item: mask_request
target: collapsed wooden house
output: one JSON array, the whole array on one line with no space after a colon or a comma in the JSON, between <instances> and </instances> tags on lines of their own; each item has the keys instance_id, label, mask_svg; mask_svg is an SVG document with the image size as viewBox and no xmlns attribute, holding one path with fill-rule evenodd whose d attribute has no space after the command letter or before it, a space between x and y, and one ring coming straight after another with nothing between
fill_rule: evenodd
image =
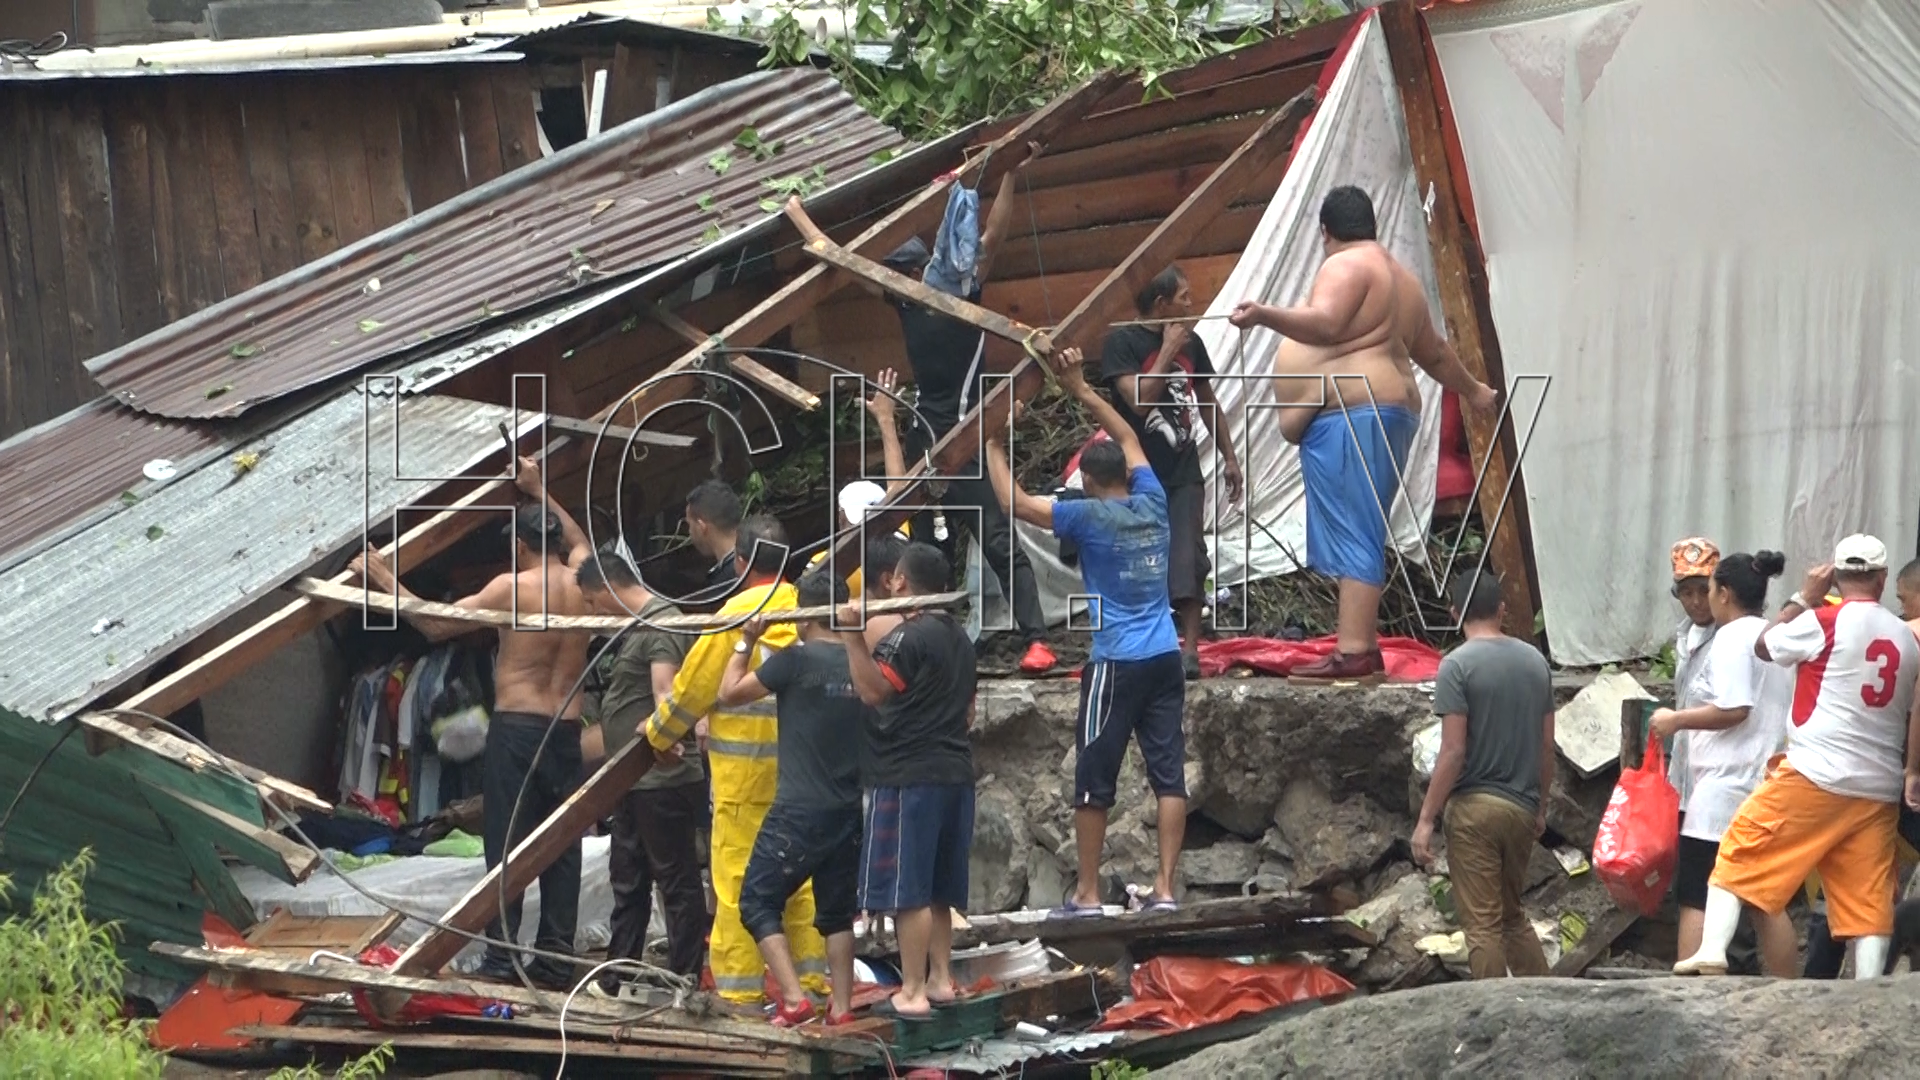
<instances>
[{"instance_id":1,"label":"collapsed wooden house","mask_svg":"<svg viewBox=\"0 0 1920 1080\"><path fill-rule=\"evenodd\" d=\"M0 863L24 893L43 872L91 846L102 869L88 895L96 914L122 923L136 968L161 976L246 964L202 950L201 912L214 912L243 932L260 918L227 867L231 858L298 882L320 861L274 828L297 811L323 812L341 683L329 635L380 617L296 581L349 582L342 565L368 543L407 572L453 552L468 562L499 558L477 535L513 504L507 447L547 452L554 493L570 504L610 507L601 534L666 513L721 457L746 458L785 417L834 408L834 367L867 377L903 358L896 319L852 284L874 282L988 330L991 368L1010 377L977 413L983 424L1005 423L1007 394L1030 397L1043 382L1037 359L1053 348L1093 345L1147 279L1178 259L1203 307L1225 283L1282 179L1331 57L1355 27L1347 20L1228 53L1158 81L1166 97L1144 101L1138 82L1102 77L1033 114L911 148L869 119L822 72L763 72L701 91L107 352L86 367L108 396L0 445L0 505L25 509L0 526L0 593L15 617L0 634L0 788L20 791L0 833ZM989 194L1031 138L1048 148L1025 178L1019 224L979 309L890 278L876 262L909 236L933 234L954 172ZM1435 192L1430 229L1447 320L1469 367L1496 364L1474 296L1476 260L1454 204L1416 11L1402 3L1381 13L1421 181ZM494 913L501 876L515 889L596 821L649 762L617 755L566 806L414 940L386 978L431 980ZM726 379L746 389L740 449L723 449L712 385ZM1494 540L1496 567L1526 596L1521 522L1509 513ZM947 468L971 458L981 427L963 422L929 456ZM154 723L199 703L207 712L205 748ZM1473 433L1504 472L1503 444L1484 426ZM331 974L338 981L379 989L376 976ZM832 534L823 519L798 535Z\"/></svg>"}]
</instances>

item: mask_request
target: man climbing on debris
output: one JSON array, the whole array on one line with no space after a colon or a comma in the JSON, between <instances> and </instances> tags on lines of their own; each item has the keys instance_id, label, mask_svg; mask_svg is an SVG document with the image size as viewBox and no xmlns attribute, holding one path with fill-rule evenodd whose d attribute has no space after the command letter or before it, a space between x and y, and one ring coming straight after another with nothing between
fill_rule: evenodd
<instances>
[{"instance_id":1,"label":"man climbing on debris","mask_svg":"<svg viewBox=\"0 0 1920 1080\"><path fill-rule=\"evenodd\" d=\"M1498 409L1499 393L1469 374L1433 321L1423 284L1378 242L1374 207L1364 190L1344 185L1326 194L1319 214L1326 256L1305 305L1286 309L1249 300L1238 304L1229 321L1241 329L1261 327L1281 335L1273 381L1282 435L1299 446L1307 499L1307 565L1338 581L1337 647L1326 659L1292 673L1295 679L1378 679L1385 671L1378 645L1378 608L1386 578L1387 511L1392 507L1419 422L1421 398L1411 365L1417 364L1470 408L1490 413Z\"/></svg>"},{"instance_id":2,"label":"man climbing on debris","mask_svg":"<svg viewBox=\"0 0 1920 1080\"><path fill-rule=\"evenodd\" d=\"M1089 445L1079 459L1087 499L1055 503L1026 493L1013 479L1003 435L987 440L985 456L998 497L1011 502L1015 516L1077 544L1094 627L1091 659L1082 673L1076 749L1074 819L1078 864L1078 884L1059 912L1067 917L1102 915L1099 866L1118 777L1130 739L1139 743L1158 804L1159 871L1148 908L1165 911L1174 908L1173 878L1183 839L1187 812L1183 723L1186 679L1168 602L1169 523L1167 498L1136 433L1106 399L1087 384L1079 349L1065 349L1049 360L1063 388L1089 410L1110 439Z\"/></svg>"},{"instance_id":3,"label":"man climbing on debris","mask_svg":"<svg viewBox=\"0 0 1920 1080\"><path fill-rule=\"evenodd\" d=\"M1895 865L1899 803L1920 809L1920 708L1916 708L1915 680L1920 674L1920 643L1907 625L1880 604L1888 578L1886 547L1872 536L1854 535L1839 541L1831 563L1810 569L1798 597L1790 600L1754 646L1755 656L1797 671L1786 757L1744 803L1724 834L1708 890L1700 950L1674 964L1675 975L1724 975L1727 949L1745 903L1767 914L1782 912L1811 872L1818 870L1832 938L1852 941L1855 978L1876 978L1884 969L1894 927ZM1842 603L1829 606L1826 593L1837 585Z\"/></svg>"},{"instance_id":4,"label":"man climbing on debris","mask_svg":"<svg viewBox=\"0 0 1920 1080\"><path fill-rule=\"evenodd\" d=\"M757 670L749 670L747 652L732 654L719 692L722 707L744 707L774 695L778 717L778 781L774 802L761 826L747 866L740 902L741 920L752 935L781 993L773 1024L792 1028L815 1018L815 1009L798 980L781 915L792 896L811 879L815 903L814 927L825 937L831 985L828 1025L850 1022L854 982L854 923L857 915L862 823L862 798L859 769L869 712L852 687L847 647L823 620L801 624L798 642L768 657ZM797 586L797 603L802 608L831 607L848 602L847 587L822 570L804 574ZM756 618L742 627L742 642L751 649L768 628Z\"/></svg>"},{"instance_id":5,"label":"man climbing on debris","mask_svg":"<svg viewBox=\"0 0 1920 1080\"><path fill-rule=\"evenodd\" d=\"M915 424L907 435L908 458L919 459L979 403L987 334L904 297L888 295L899 316L918 393L916 409L928 426ZM956 184L932 253L918 236L903 244L884 260L886 267L910 276L920 276L929 286L976 304L1011 223L1017 181L1044 149L1030 142L1026 158L1004 173L983 232L977 226L978 195ZM946 506L980 508L979 540L982 563L998 580L1027 646L1019 668L1032 675L1052 669L1057 659L1045 641L1046 627L1034 574L1002 505L997 503L977 461L961 466L947 482ZM932 513L920 514L915 539L933 540ZM962 511L948 520L960 520L972 532L972 511ZM965 549L958 545L948 548L949 564L958 564L954 554Z\"/></svg>"},{"instance_id":6,"label":"man climbing on debris","mask_svg":"<svg viewBox=\"0 0 1920 1080\"><path fill-rule=\"evenodd\" d=\"M1474 979L1551 974L1544 951L1521 902L1532 851L1545 826L1544 798L1550 792L1555 770L1554 711L1550 668L1538 649L1501 632L1505 611L1499 580L1490 573L1476 570L1453 583L1453 609L1466 640L1444 658L1434 687L1433 712L1442 717L1442 741L1411 843L1414 860L1424 866L1433 865L1432 837L1443 810L1449 877Z\"/></svg>"},{"instance_id":7,"label":"man climbing on debris","mask_svg":"<svg viewBox=\"0 0 1920 1080\"><path fill-rule=\"evenodd\" d=\"M709 812L706 777L698 756L683 756L677 761L658 761L622 798L611 817L610 877L614 896L607 958L640 960L646 943L655 882L659 885L665 913L669 970L698 979L711 922L696 844ZM632 615L640 619L619 642L597 710L609 756L634 741L639 727L653 713L659 700L668 696L692 639L687 634L658 628L659 620L679 615L679 608L645 588L628 559L618 551L602 550L579 567L576 581L595 613L612 616ZM610 969L595 988L608 994L616 990L621 972Z\"/></svg>"},{"instance_id":8,"label":"man climbing on debris","mask_svg":"<svg viewBox=\"0 0 1920 1080\"><path fill-rule=\"evenodd\" d=\"M702 587L685 600L689 608L717 607L728 599L741 584L736 565L737 541L743 515L743 505L738 495L720 479L710 479L694 487L686 498L684 513L691 545L699 552L713 561L706 574Z\"/></svg>"},{"instance_id":9,"label":"man climbing on debris","mask_svg":"<svg viewBox=\"0 0 1920 1080\"><path fill-rule=\"evenodd\" d=\"M1211 568L1205 541L1205 491L1200 464L1201 406L1211 408L1211 431L1220 454L1228 502L1239 503L1244 481L1224 411L1220 410L1210 381L1216 371L1203 343L1191 331L1192 297L1185 273L1171 265L1154 278L1135 296L1135 308L1146 325L1115 326L1103 343L1100 374L1118 411L1139 441L1165 495L1170 536L1166 569L1169 595L1178 618L1182 665L1187 679L1200 678L1198 645Z\"/></svg>"},{"instance_id":10,"label":"man climbing on debris","mask_svg":"<svg viewBox=\"0 0 1920 1080\"><path fill-rule=\"evenodd\" d=\"M976 669L973 648L963 628L945 611L922 610L911 613L871 652L859 626L860 607L849 603L839 612L852 682L860 699L870 707L863 783L869 795L860 879L860 907L867 912L891 914L899 934L902 985L878 1011L909 1019L929 1017L933 1007L957 999L951 971L952 913L967 906L975 798L970 729L974 712ZM952 568L936 547L916 541L902 555L898 571L902 596L930 596L946 591Z\"/></svg>"},{"instance_id":11,"label":"man climbing on debris","mask_svg":"<svg viewBox=\"0 0 1920 1080\"><path fill-rule=\"evenodd\" d=\"M498 631L494 710L488 726L483 759L484 854L487 868L496 867L512 847L560 807L581 780L581 699L571 693L587 666L589 638L583 634L525 631L505 627ZM518 611L522 617L587 615L592 612L576 583L574 571L591 555L588 539L572 518L547 494L537 461L520 457L514 482L532 501L516 510L512 526L516 567L454 605L471 610ZM540 915L535 947L552 954L573 953L581 875L581 853L577 842L564 849L540 875ZM354 558L349 567L375 588L408 599L416 599L377 552ZM544 987L566 987L573 983L571 965L541 958L525 965L527 976ZM472 623L406 616L432 642L448 640L473 631ZM518 982L513 958L503 946L490 943L482 969L484 977ZM512 896L506 906L504 928L497 919L487 933L494 942L518 941L522 897Z\"/></svg>"},{"instance_id":12,"label":"man climbing on debris","mask_svg":"<svg viewBox=\"0 0 1920 1080\"><path fill-rule=\"evenodd\" d=\"M797 639L791 624L773 624L750 645L739 627L756 614L795 607L795 589L780 577L790 550L784 528L770 516L753 515L738 528L735 574L746 586L719 610L732 627L703 634L693 642L668 694L660 700L646 726L647 741L668 761L680 753L680 744L701 720L707 721L713 812L709 866L716 903L708 957L716 989L727 1001L751 1005L763 1001L765 969L758 948L742 922L739 904L747 862L762 822L774 801L777 781L777 726L774 710L767 702L725 707L718 700L728 662L735 653L745 653L750 670ZM794 963L804 986L817 993L826 993L824 942L814 927L814 898L810 888L802 886L786 905L783 920Z\"/></svg>"}]
</instances>

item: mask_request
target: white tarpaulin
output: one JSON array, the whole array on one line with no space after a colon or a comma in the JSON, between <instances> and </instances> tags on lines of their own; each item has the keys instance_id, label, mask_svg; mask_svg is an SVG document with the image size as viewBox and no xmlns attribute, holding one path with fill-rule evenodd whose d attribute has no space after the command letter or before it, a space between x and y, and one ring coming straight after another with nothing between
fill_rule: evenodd
<instances>
[{"instance_id":1,"label":"white tarpaulin","mask_svg":"<svg viewBox=\"0 0 1920 1080\"><path fill-rule=\"evenodd\" d=\"M1214 547L1215 582L1223 586L1294 571L1305 557L1305 496L1297 449L1282 437L1274 408L1250 412L1242 429L1242 405L1273 402L1269 377L1280 338L1264 328L1243 335L1223 319L1243 299L1288 306L1305 302L1324 256L1318 221L1320 202L1333 187L1350 184L1367 191L1375 204L1379 238L1385 247L1423 282L1437 323L1440 312L1423 214L1398 96L1378 19L1369 19L1360 31L1242 257L1196 330L1224 379L1215 382L1215 392L1232 427L1246 477L1246 509L1220 508ZM1420 428L1404 470L1405 488L1391 515L1394 545L1412 561L1424 561L1423 535L1435 498L1441 389L1425 373L1416 371L1423 399ZM1213 453L1210 443L1201 456L1212 496ZM1423 591L1428 588L1424 571L1415 570L1412 584Z\"/></svg>"},{"instance_id":2,"label":"white tarpaulin","mask_svg":"<svg viewBox=\"0 0 1920 1080\"><path fill-rule=\"evenodd\" d=\"M1710 536L1725 550L1783 549L1793 577L1855 530L1878 534L1899 563L1912 554L1920 510L1920 213L1920 5L1892 0L1680 0L1592 4L1532 1L1429 12L1468 168L1507 376L1551 375L1542 421L1522 461L1548 635L1557 661L1585 665L1651 653L1670 635L1677 613L1667 593L1669 545L1686 535Z\"/></svg>"}]
</instances>

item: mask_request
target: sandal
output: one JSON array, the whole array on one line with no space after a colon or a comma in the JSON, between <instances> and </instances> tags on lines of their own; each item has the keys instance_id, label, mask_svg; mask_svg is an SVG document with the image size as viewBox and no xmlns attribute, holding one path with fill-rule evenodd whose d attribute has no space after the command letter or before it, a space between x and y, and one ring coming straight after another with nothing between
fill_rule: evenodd
<instances>
[{"instance_id":1,"label":"sandal","mask_svg":"<svg viewBox=\"0 0 1920 1080\"><path fill-rule=\"evenodd\" d=\"M1146 913L1168 913L1178 911L1180 906L1177 901L1171 897L1151 898L1142 909Z\"/></svg>"},{"instance_id":2,"label":"sandal","mask_svg":"<svg viewBox=\"0 0 1920 1080\"><path fill-rule=\"evenodd\" d=\"M933 1017L931 1010L926 1014L912 1014L900 1012L890 997L873 1006L871 1010L871 1015L903 1022L914 1023L922 1023L931 1021Z\"/></svg>"},{"instance_id":3,"label":"sandal","mask_svg":"<svg viewBox=\"0 0 1920 1080\"><path fill-rule=\"evenodd\" d=\"M1102 918L1107 915L1102 905L1081 905L1069 897L1060 906L1053 909L1048 916L1052 919L1081 919Z\"/></svg>"}]
</instances>

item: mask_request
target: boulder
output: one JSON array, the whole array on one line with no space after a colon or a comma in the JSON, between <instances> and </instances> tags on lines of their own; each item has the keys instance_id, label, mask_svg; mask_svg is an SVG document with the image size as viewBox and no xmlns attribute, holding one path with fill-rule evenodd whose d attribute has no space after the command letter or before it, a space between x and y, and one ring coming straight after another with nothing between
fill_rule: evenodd
<instances>
[{"instance_id":1,"label":"boulder","mask_svg":"<svg viewBox=\"0 0 1920 1080\"><path fill-rule=\"evenodd\" d=\"M1612 982L1563 979L1453 983L1353 1000L1277 1024L1252 1038L1216 1047L1153 1075L1200 1080L1282 1077L1391 1076L1514 1078L1630 1076L1640 1078L1798 1076L1831 1078L1897 1076L1920 1057L1920 978L1897 977L1866 982L1727 978L1696 980L1661 978Z\"/></svg>"},{"instance_id":2,"label":"boulder","mask_svg":"<svg viewBox=\"0 0 1920 1080\"><path fill-rule=\"evenodd\" d=\"M1317 777L1300 777L1286 787L1273 814L1273 823L1294 855L1295 880L1302 889L1322 889L1365 878L1393 850L1399 838L1411 832L1401 822L1381 812L1362 796L1354 796L1336 802Z\"/></svg>"},{"instance_id":3,"label":"boulder","mask_svg":"<svg viewBox=\"0 0 1920 1080\"><path fill-rule=\"evenodd\" d=\"M998 912L1020 907L1025 900L1028 888L1028 851L1032 844L1023 805L1005 786L989 775L978 783L972 848L970 853L968 910L979 912Z\"/></svg>"},{"instance_id":4,"label":"boulder","mask_svg":"<svg viewBox=\"0 0 1920 1080\"><path fill-rule=\"evenodd\" d=\"M1187 885L1228 889L1237 895L1246 884L1254 879L1261 866L1260 857L1253 844L1237 839L1222 840L1203 848L1183 852L1179 866Z\"/></svg>"}]
</instances>

